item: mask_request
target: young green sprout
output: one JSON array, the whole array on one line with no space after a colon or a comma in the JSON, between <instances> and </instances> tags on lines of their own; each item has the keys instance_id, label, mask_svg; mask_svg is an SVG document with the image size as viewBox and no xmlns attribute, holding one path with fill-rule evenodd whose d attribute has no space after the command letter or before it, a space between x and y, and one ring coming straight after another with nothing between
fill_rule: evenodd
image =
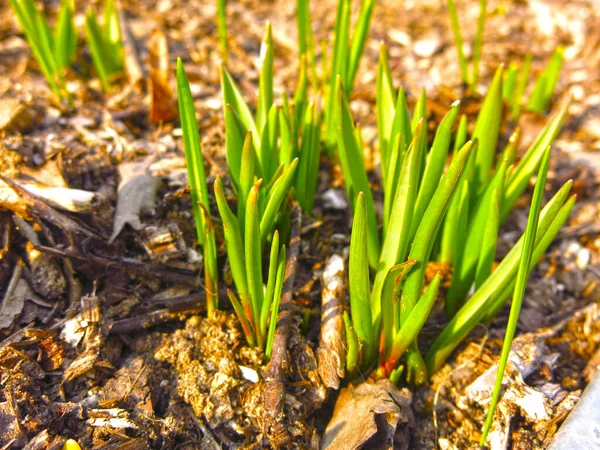
<instances>
[{"instance_id":1,"label":"young green sprout","mask_svg":"<svg viewBox=\"0 0 600 450\"><path fill-rule=\"evenodd\" d=\"M62 73L72 62L76 51L77 39L76 30L73 23L74 9L73 0L62 0L57 21L54 31L52 33L46 19L36 7L33 0L10 0L10 5L18 19L41 70L53 92L61 99L71 100L71 96L68 90Z\"/></svg>"},{"instance_id":2,"label":"young green sprout","mask_svg":"<svg viewBox=\"0 0 600 450\"><path fill-rule=\"evenodd\" d=\"M365 47L376 2L375 0L366 0L362 1L358 17L353 29L351 27L351 0L338 0L332 54L330 59L331 63L328 72L323 74L323 78L328 80L328 86L325 90L324 102L325 106L325 142L330 148L336 143L336 132L335 128L338 93L338 87L337 76L341 77L342 83L345 88L345 94L349 95L354 85L359 66Z\"/></svg>"},{"instance_id":3,"label":"young green sprout","mask_svg":"<svg viewBox=\"0 0 600 450\"><path fill-rule=\"evenodd\" d=\"M222 61L227 62L228 60L228 37L227 28L226 5L226 0L217 0L217 25L219 37L219 42L221 57Z\"/></svg>"},{"instance_id":4,"label":"young green sprout","mask_svg":"<svg viewBox=\"0 0 600 450\"><path fill-rule=\"evenodd\" d=\"M285 246L279 247L279 232L275 230L272 237L266 288L263 282L261 237L264 225L259 214L259 198L262 179L253 184L246 199L244 219L240 220L239 209L243 207L238 203L238 216L234 214L229 207L223 189L221 178L216 179L214 189L218 207L223 223L226 246L233 279L237 290L237 295L228 289L228 295L242 326L249 346L257 346L265 351L266 357L270 357L284 278L286 255Z\"/></svg>"},{"instance_id":5,"label":"young green sprout","mask_svg":"<svg viewBox=\"0 0 600 450\"><path fill-rule=\"evenodd\" d=\"M455 46L457 50L460 70L461 80L464 86L469 86L472 95L475 93L479 80L479 69L482 52L486 13L487 11L487 0L479 0L480 8L477 24L477 28L473 44L473 51L471 63L472 65L472 72L470 77L469 75L467 58L464 53L463 46L463 40L455 0L447 0L447 4L450 21L454 37Z\"/></svg>"},{"instance_id":6,"label":"young green sprout","mask_svg":"<svg viewBox=\"0 0 600 450\"><path fill-rule=\"evenodd\" d=\"M233 78L225 68L221 67L221 84L223 99L225 121L226 155L231 180L240 203L244 203L255 180L260 178L264 180L265 191L267 198L274 188L282 188L282 179L287 190L282 193L286 196L291 186L295 186L296 197L304 210L310 213L314 204L320 156L320 139L322 116L319 100L308 101L308 79L306 57L301 58L299 81L291 103L285 94L282 98L282 106L275 105L273 95L273 43L271 27L268 23L262 44L258 99L255 116L245 101ZM244 207L237 210L239 218L244 215ZM271 233L279 218L273 222L267 234ZM251 141L245 151L245 144L249 134ZM264 199L262 194L258 205L263 208Z\"/></svg>"},{"instance_id":7,"label":"young green sprout","mask_svg":"<svg viewBox=\"0 0 600 450\"><path fill-rule=\"evenodd\" d=\"M216 241L214 228L210 216L210 207L208 197L208 191L204 169L204 162L193 101L188 79L181 60L177 59L177 82L178 100L184 145L185 157L192 201L192 208L198 243L202 246L207 306L209 318L218 307L218 275Z\"/></svg>"},{"instance_id":8,"label":"young green sprout","mask_svg":"<svg viewBox=\"0 0 600 450\"><path fill-rule=\"evenodd\" d=\"M377 363L377 374L397 380L403 372L408 382L421 383L442 364L452 350L478 322L491 318L504 305L514 288L522 243L517 244L492 273L499 229L539 168L538 179L543 180L547 169L545 151L555 139L566 116L568 105L562 108L549 122L519 162L515 164L519 135L518 129L498 158L496 150L502 119L503 67L499 68L484 100L469 142L466 119L461 117L455 137L455 149L449 165L445 168L455 122L458 116L459 102L454 103L436 130L431 149L427 149L426 102L422 94L410 118L403 90L394 91L384 45L382 48L377 81L377 112L380 141L382 190L384 197L382 231L380 235L375 206L362 156L362 143L356 131L343 87L338 88L337 136L340 161L346 187L355 216L351 239L349 276L351 315L346 317L348 354L347 368L350 373L364 372ZM417 338L436 300L440 277L436 275L423 292L427 263L437 260L453 266L453 276L446 300L446 311L451 322L423 360L417 346ZM567 199L570 187L568 182L547 205L553 215L543 216L537 225L539 241L533 251L531 267L539 260L568 216L574 202ZM468 294L474 285L474 293L467 301ZM403 369L399 364L403 357L406 363ZM370 270L375 273L371 286Z\"/></svg>"},{"instance_id":9,"label":"young green sprout","mask_svg":"<svg viewBox=\"0 0 600 450\"><path fill-rule=\"evenodd\" d=\"M93 8L89 8L86 14L85 23L86 36L94 66L99 77L104 91L108 91L112 80L117 75L123 71L124 57L123 46L119 22L117 5L114 0L105 0L103 7L103 19L101 25Z\"/></svg>"}]
</instances>

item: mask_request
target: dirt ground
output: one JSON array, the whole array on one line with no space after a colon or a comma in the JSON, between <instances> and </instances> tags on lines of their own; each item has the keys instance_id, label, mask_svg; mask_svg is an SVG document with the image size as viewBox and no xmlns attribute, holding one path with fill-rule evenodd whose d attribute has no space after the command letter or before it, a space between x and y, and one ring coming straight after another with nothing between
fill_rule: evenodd
<instances>
[{"instance_id":1,"label":"dirt ground","mask_svg":"<svg viewBox=\"0 0 600 450\"><path fill-rule=\"evenodd\" d=\"M215 2L168 0L121 1L131 31L143 77L133 84L125 78L106 96L91 73L90 55L83 48L67 81L75 96L72 109L54 101L7 3L0 5L0 175L0 288L0 448L57 449L72 437L84 448L115 449L318 448L340 392L326 387L319 375L317 358L323 270L331 254L347 255L351 214L348 206L331 205L331 197L345 199L340 170L323 157L314 215L296 215L297 258L291 304L286 316L290 332L281 367L267 366L263 353L247 347L238 321L223 296L222 310L212 321L205 318L199 270L203 267L195 239L179 123L173 115L174 96L168 92L158 107L166 119L157 125L150 120L148 86L153 30L161 30L167 40L171 70L177 57L183 58L194 96L209 179L226 174ZM579 200L568 223L531 276L519 323L515 354L527 364L513 365L493 433L493 448L545 449L600 364L600 195L600 10L594 1L489 0L479 92L464 101L464 112L474 117L496 66L533 55L532 71L538 75L557 44L565 45L565 61L552 106L573 98L568 117L553 152L547 197L570 178ZM395 84L405 86L411 106L421 88L427 89L430 122L437 124L452 102L464 96L445 1L379 1L352 98L352 109L367 144L376 142L375 80L380 41L387 42ZM507 308L491 323L477 327L427 387L398 391L406 401L395 436L395 448L476 449L487 408L481 386L497 362L508 314ZM259 47L266 21L272 21L275 46L275 92L292 94L296 83L297 67L295 1L227 2L230 54L228 67L247 99L257 96ZM90 191L67 210L11 184L10 180L31 181L48 186ZM529 192L501 230L498 257L503 255L525 229ZM336 1L310 2L316 41L331 39ZM120 187L127 181L156 200L149 208L137 196L124 215L115 210ZM475 32L479 2L457 1L467 48ZM520 119L523 151L547 121L546 117L526 112ZM435 312L425 328L423 345L444 326L442 310ZM500 142L506 142L516 124L506 121ZM78 2L76 21L80 26L88 3ZM373 442L364 448L385 448ZM175 90L173 69L169 89ZM58 5L47 1L50 12Z\"/></svg>"}]
</instances>

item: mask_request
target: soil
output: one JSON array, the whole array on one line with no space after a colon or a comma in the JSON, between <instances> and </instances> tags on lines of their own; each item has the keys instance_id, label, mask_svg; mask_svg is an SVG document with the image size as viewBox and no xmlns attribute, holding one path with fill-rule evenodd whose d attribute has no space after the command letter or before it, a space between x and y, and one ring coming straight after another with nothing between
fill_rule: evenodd
<instances>
[{"instance_id":1,"label":"soil","mask_svg":"<svg viewBox=\"0 0 600 450\"><path fill-rule=\"evenodd\" d=\"M295 238L299 240L285 314L289 335L276 364L267 365L263 354L246 346L239 323L226 302L214 319L205 318L200 272L203 264L196 246L179 124L173 114L174 60L183 58L195 100L209 180L226 173L215 2L168 0L121 1L145 77L132 84L125 77L106 95L91 72L90 53L82 49L67 80L75 95L73 108L54 100L7 3L0 10L0 172L19 200L0 199L0 368L0 448L60 449L67 438L73 438L85 449L193 449L281 447L318 448L339 392L325 386L317 366L324 264L332 254L347 255L351 215L348 205L339 209L325 199L345 199L340 169L322 159L315 211L298 219ZM600 270L600 197L600 11L594 1L489 1L479 91L464 101L464 112L474 117L496 66L533 55L533 73L539 74L556 45L564 44L566 60L553 101L555 106L572 97L569 117L553 149L548 194L571 178L579 200L568 223L531 276L518 328L523 351L537 354L526 377L512 369L511 385L516 398L534 388L546 394L544 420L536 420L516 403L504 402L499 423L506 429L506 448L545 448L600 364L599 284ZM367 144L376 143L375 81L380 39L388 44L394 81L405 86L411 105L421 88L427 89L430 124L437 124L451 103L464 95L445 1L378 2L351 105ZM497 362L508 314L505 308L494 321L475 330L428 386L412 390L411 412L403 448L476 448L487 409L469 396L476 380ZM227 2L230 53L228 66L247 99L256 97L259 48L266 20L272 21L275 44L275 90L292 94L297 72L295 1ZM10 179L93 192L94 196L72 211L58 210L53 203L11 185ZM330 40L335 15L335 0L310 2L316 41ZM530 191L501 230L499 258L524 230ZM166 36L171 71L165 86L151 79L149 65L157 49L155 29ZM113 229L118 189L129 179L146 196L133 199L117 230ZM457 2L466 44L473 40L478 12L478 2ZM548 118L526 112L519 121L524 150ZM440 310L425 326L423 345L444 326ZM500 142L506 142L516 124L507 121ZM222 236L218 236L220 261L226 260ZM88 5L77 3L79 24ZM374 169L378 163L369 150L367 160ZM46 2L48 11L55 11L59 2ZM13 296L6 296L13 280L17 284ZM164 101L154 98L160 87Z\"/></svg>"}]
</instances>

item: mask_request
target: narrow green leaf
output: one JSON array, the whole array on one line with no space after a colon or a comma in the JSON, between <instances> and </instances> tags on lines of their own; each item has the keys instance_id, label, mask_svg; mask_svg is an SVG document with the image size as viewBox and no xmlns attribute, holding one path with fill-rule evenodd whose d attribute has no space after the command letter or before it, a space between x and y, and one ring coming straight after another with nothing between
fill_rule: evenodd
<instances>
[{"instance_id":1,"label":"narrow green leaf","mask_svg":"<svg viewBox=\"0 0 600 450\"><path fill-rule=\"evenodd\" d=\"M255 182L256 166L256 157L253 146L251 132L247 131L243 146L241 158L241 166L239 178L238 198L237 215L239 223L245 224L246 201L251 189Z\"/></svg>"},{"instance_id":2,"label":"narrow green leaf","mask_svg":"<svg viewBox=\"0 0 600 450\"><path fill-rule=\"evenodd\" d=\"M203 216L199 206L201 203L208 211L210 207L208 201L208 191L206 183L206 178L204 170L204 163L194 106L188 79L181 60L177 59L177 80L178 100L184 147L185 157L192 202L192 208L195 222L198 241L202 246L204 243L204 225Z\"/></svg>"},{"instance_id":3,"label":"narrow green leaf","mask_svg":"<svg viewBox=\"0 0 600 450\"><path fill-rule=\"evenodd\" d=\"M103 27L102 31L105 60L109 75L111 75L122 71L124 58L122 39L118 15L118 9L114 0L105 0L103 6Z\"/></svg>"},{"instance_id":4,"label":"narrow green leaf","mask_svg":"<svg viewBox=\"0 0 600 450\"><path fill-rule=\"evenodd\" d=\"M272 30L270 22L267 22L265 33L261 46L260 57L261 68L259 76L259 82L258 101L256 115L256 129L263 130L266 123L269 112L273 104L273 64L274 60L273 51L273 47ZM261 139L266 138L262 134Z\"/></svg>"},{"instance_id":5,"label":"narrow green leaf","mask_svg":"<svg viewBox=\"0 0 600 450\"><path fill-rule=\"evenodd\" d=\"M565 203L559 211L541 240L536 247L532 259L530 269L531 271L542 258L547 249L558 234L569 216L574 206L576 200L576 196L572 196ZM483 320L485 322L491 321L502 309L513 292L515 287L516 280L513 279L510 285L502 291L497 291L490 297L489 304L491 305Z\"/></svg>"},{"instance_id":6,"label":"narrow green leaf","mask_svg":"<svg viewBox=\"0 0 600 450\"><path fill-rule=\"evenodd\" d=\"M535 173L541 161L545 149L552 144L557 137L568 112L570 102L567 102L549 121L512 172L510 178L508 179L505 193L501 208L501 223L504 221L516 203L527 187L531 178Z\"/></svg>"},{"instance_id":7,"label":"narrow green leaf","mask_svg":"<svg viewBox=\"0 0 600 450\"><path fill-rule=\"evenodd\" d=\"M228 60L228 38L227 27L226 4L226 0L217 0L217 24L219 39L221 58L226 64Z\"/></svg>"},{"instance_id":8,"label":"narrow green leaf","mask_svg":"<svg viewBox=\"0 0 600 450\"><path fill-rule=\"evenodd\" d=\"M346 343L347 352L346 355L346 369L349 375L352 376L358 372L360 362L359 359L359 343L355 328L352 324L348 314L345 310L343 314L345 327Z\"/></svg>"},{"instance_id":9,"label":"narrow green leaf","mask_svg":"<svg viewBox=\"0 0 600 450\"><path fill-rule=\"evenodd\" d=\"M230 74L227 71L223 65L221 67L221 86L223 97L224 115L227 116L227 105L231 105L232 110L238 115L247 130L251 131L252 133L255 149L260 149L260 138L257 126L255 122L248 106L244 100L242 95Z\"/></svg>"},{"instance_id":10,"label":"narrow green leaf","mask_svg":"<svg viewBox=\"0 0 600 450\"><path fill-rule=\"evenodd\" d=\"M298 82L293 98L295 118L295 125L296 123L299 129L305 116L308 100L308 82L306 57L303 55L300 61L299 76Z\"/></svg>"},{"instance_id":11,"label":"narrow green leaf","mask_svg":"<svg viewBox=\"0 0 600 450\"><path fill-rule=\"evenodd\" d=\"M214 229L208 209L201 203L199 204L203 214L204 237L203 252L203 263L205 279L205 287L207 310L207 315L209 318L213 317L215 311L218 310L218 274L217 259L216 238Z\"/></svg>"},{"instance_id":12,"label":"narrow green leaf","mask_svg":"<svg viewBox=\"0 0 600 450\"><path fill-rule=\"evenodd\" d=\"M104 91L108 91L110 87L109 77L110 71L106 64L108 60L105 55L102 31L98 23L96 15L93 9L89 8L85 20L85 29L91 56L98 76L101 82Z\"/></svg>"},{"instance_id":13,"label":"narrow green leaf","mask_svg":"<svg viewBox=\"0 0 600 450\"><path fill-rule=\"evenodd\" d=\"M437 129L430 152L427 156L427 161L414 208L414 215L411 227L410 237L413 237L426 209L441 178L450 146L451 131L459 111L460 103L457 101L452 104L450 111L444 116Z\"/></svg>"},{"instance_id":14,"label":"narrow green leaf","mask_svg":"<svg viewBox=\"0 0 600 450\"><path fill-rule=\"evenodd\" d=\"M469 180L459 181L459 186L452 199L446 216L444 220L444 226L442 235L440 261L456 267L457 263L457 258L461 258L466 240L468 223L469 210L470 193Z\"/></svg>"},{"instance_id":15,"label":"narrow green leaf","mask_svg":"<svg viewBox=\"0 0 600 450\"><path fill-rule=\"evenodd\" d=\"M503 87L503 92L502 96L504 101L507 105L511 106L515 95L515 89L517 82L517 78L519 71L519 67L517 63L511 61L504 76Z\"/></svg>"},{"instance_id":16,"label":"narrow green leaf","mask_svg":"<svg viewBox=\"0 0 600 450\"><path fill-rule=\"evenodd\" d=\"M420 299L410 313L406 322L394 336L393 342L385 363L385 370L388 375L395 369L400 359L410 344L414 342L430 314L436 299L441 279L439 272L427 288Z\"/></svg>"},{"instance_id":17,"label":"narrow green leaf","mask_svg":"<svg viewBox=\"0 0 600 450\"><path fill-rule=\"evenodd\" d=\"M479 79L479 66L481 57L483 42L484 31L487 6L487 0L480 0L480 10L477 24L477 28L473 45L472 66L473 74L471 82L471 92L475 93Z\"/></svg>"},{"instance_id":18,"label":"narrow green leaf","mask_svg":"<svg viewBox=\"0 0 600 450\"><path fill-rule=\"evenodd\" d=\"M455 139L453 150L454 153L461 149L464 144L466 143L467 139L467 118L466 114L462 114L460 119L456 134Z\"/></svg>"},{"instance_id":19,"label":"narrow green leaf","mask_svg":"<svg viewBox=\"0 0 600 450\"><path fill-rule=\"evenodd\" d=\"M229 173L234 187L238 192L240 189L241 165L242 160L242 156L245 139L247 132L244 124L234 110L231 105L227 104L224 109L225 113L225 136L226 156Z\"/></svg>"},{"instance_id":20,"label":"narrow green leaf","mask_svg":"<svg viewBox=\"0 0 600 450\"><path fill-rule=\"evenodd\" d=\"M422 89L420 95L414 108L414 112L411 121L411 130L413 134L414 134L418 124L421 120L424 120L426 124L427 114L427 102L425 89Z\"/></svg>"},{"instance_id":21,"label":"narrow green leaf","mask_svg":"<svg viewBox=\"0 0 600 450\"><path fill-rule=\"evenodd\" d=\"M296 138L292 123L292 118L290 112L290 106L284 93L284 103L281 109L279 109L279 128L280 132L279 155L279 163L287 166L293 159L297 157L297 138Z\"/></svg>"},{"instance_id":22,"label":"narrow green leaf","mask_svg":"<svg viewBox=\"0 0 600 450\"><path fill-rule=\"evenodd\" d=\"M254 335L250 321L240 303L233 292L228 288L227 294L239 320L243 331L247 341L250 347L254 347L256 344Z\"/></svg>"},{"instance_id":23,"label":"narrow green leaf","mask_svg":"<svg viewBox=\"0 0 600 450\"><path fill-rule=\"evenodd\" d=\"M73 23L74 11L74 5L73 0L62 0L58 19L54 35L54 44L53 48L57 69L62 69L69 66L73 61L77 43L77 34Z\"/></svg>"},{"instance_id":24,"label":"narrow green leaf","mask_svg":"<svg viewBox=\"0 0 600 450\"><path fill-rule=\"evenodd\" d=\"M398 264L391 268L387 274L381 296L381 313L382 331L384 339L384 344L383 349L380 349L380 356L388 354L392 344L394 336L401 325L395 320L398 315L399 306L402 286L406 277L415 265L417 261L413 260L409 260L401 264Z\"/></svg>"},{"instance_id":25,"label":"narrow green leaf","mask_svg":"<svg viewBox=\"0 0 600 450\"><path fill-rule=\"evenodd\" d=\"M518 126L512 133L506 146L502 153L500 160L506 160L509 167L512 165L515 159L516 155L520 142L521 136L521 132Z\"/></svg>"},{"instance_id":26,"label":"narrow green leaf","mask_svg":"<svg viewBox=\"0 0 600 450\"><path fill-rule=\"evenodd\" d=\"M473 130L472 140L478 139L475 175L472 186L475 193L479 196L486 188L490 178L490 173L495 154L502 116L502 88L503 68L502 64L496 72L478 115L474 131Z\"/></svg>"},{"instance_id":27,"label":"narrow green leaf","mask_svg":"<svg viewBox=\"0 0 600 450\"><path fill-rule=\"evenodd\" d=\"M377 345L373 330L370 300L369 262L368 255L368 232L367 213L365 197L363 193L359 193L356 200L356 205L350 243L349 274L349 286L352 320L360 345L363 350L363 355L361 366L371 365L375 356Z\"/></svg>"},{"instance_id":28,"label":"narrow green leaf","mask_svg":"<svg viewBox=\"0 0 600 450\"><path fill-rule=\"evenodd\" d=\"M316 88L317 80L316 61L312 23L309 4L309 0L296 0L297 10L297 16L298 42L299 56L306 55L310 68L312 85Z\"/></svg>"},{"instance_id":29,"label":"narrow green leaf","mask_svg":"<svg viewBox=\"0 0 600 450\"><path fill-rule=\"evenodd\" d=\"M372 267L377 267L380 251L380 247L375 208L364 164L362 149L356 139L354 124L351 113L341 82L341 78L338 77L339 85L338 113L337 138L339 155L347 193L355 210L354 200L360 191L364 193L367 211L369 250L369 261Z\"/></svg>"},{"instance_id":30,"label":"narrow green leaf","mask_svg":"<svg viewBox=\"0 0 600 450\"><path fill-rule=\"evenodd\" d=\"M265 352L267 358L270 360L277 323L277 319L279 311L279 307L283 289L283 285L285 280L286 258L286 247L283 246L279 254L279 259L277 273L277 277L274 292L274 297L271 309L271 315L269 323L269 328L266 345Z\"/></svg>"},{"instance_id":31,"label":"narrow green leaf","mask_svg":"<svg viewBox=\"0 0 600 450\"><path fill-rule=\"evenodd\" d=\"M489 214L494 192L496 190L498 199L502 197L504 190L504 183L507 165L505 160L500 165L499 169L495 172L494 177L476 205L468 226L468 234L460 256L454 262L454 268L452 282L447 295L447 303L460 307L464 301L474 281L480 253L484 243L485 230L489 219Z\"/></svg>"},{"instance_id":32,"label":"narrow green leaf","mask_svg":"<svg viewBox=\"0 0 600 450\"><path fill-rule=\"evenodd\" d=\"M279 134L279 109L277 105L273 104L268 114L268 118L264 126L261 136L261 146L259 154L259 161L263 178L268 183L270 182L277 168L279 159L277 153L277 145Z\"/></svg>"},{"instance_id":33,"label":"narrow green leaf","mask_svg":"<svg viewBox=\"0 0 600 450\"><path fill-rule=\"evenodd\" d=\"M234 282L247 318L252 322L253 316L250 295L246 275L245 249L240 226L238 220L229 207L223 191L222 182L218 176L214 184L214 190L218 208L223 224L224 234L228 259Z\"/></svg>"},{"instance_id":34,"label":"narrow green leaf","mask_svg":"<svg viewBox=\"0 0 600 450\"><path fill-rule=\"evenodd\" d=\"M281 209L283 203L287 196L294 181L295 174L298 163L298 158L296 158L284 171L274 184L269 193L266 206L260 222L260 234L262 237L262 242L265 242L266 238L272 233L276 224L276 218L277 214Z\"/></svg>"},{"instance_id":35,"label":"narrow green leaf","mask_svg":"<svg viewBox=\"0 0 600 450\"><path fill-rule=\"evenodd\" d=\"M332 147L336 139L336 125L338 109L337 103L340 95L339 88L338 75L343 81L346 77L346 69L348 62L348 50L351 0L339 0L337 6L333 48L329 73L329 88L326 93L325 102L326 107L325 112L325 140L328 146ZM352 89L348 86L348 92ZM328 58L321 58L325 61Z\"/></svg>"},{"instance_id":36,"label":"narrow green leaf","mask_svg":"<svg viewBox=\"0 0 600 450\"><path fill-rule=\"evenodd\" d=\"M246 274L248 282L248 286L252 307L252 323L258 326L260 323L260 311L262 307L264 297L263 286L261 251L261 232L257 204L260 185L262 180L259 180L252 188L247 200L246 210L244 239ZM257 343L259 347L264 348L264 341L259 329L256 329Z\"/></svg>"},{"instance_id":37,"label":"narrow green leaf","mask_svg":"<svg viewBox=\"0 0 600 450\"><path fill-rule=\"evenodd\" d=\"M481 249L475 273L475 289L478 289L489 276L492 271L498 237L499 223L499 213L498 190L494 189L489 207L488 215L488 219L484 229Z\"/></svg>"},{"instance_id":38,"label":"narrow green leaf","mask_svg":"<svg viewBox=\"0 0 600 450\"><path fill-rule=\"evenodd\" d=\"M441 181L433 196L418 228L408 258L418 260L416 267L407 278L401 300L402 314L402 326L415 305L421 291L426 267L436 235L458 181L463 170L472 146L471 140L456 154Z\"/></svg>"},{"instance_id":39,"label":"narrow green leaf","mask_svg":"<svg viewBox=\"0 0 600 450\"><path fill-rule=\"evenodd\" d=\"M412 140L413 132L411 126L410 117L404 89L400 88L398 92L393 123L392 124L392 128L390 136L393 137L399 133L403 136L402 147L403 151L407 149L409 144Z\"/></svg>"},{"instance_id":40,"label":"narrow green leaf","mask_svg":"<svg viewBox=\"0 0 600 450\"><path fill-rule=\"evenodd\" d=\"M351 37L351 45L347 70L344 80L344 85L350 90L353 88L361 58L363 54L367 39L374 10L376 4L376 0L363 0L361 6L356 24Z\"/></svg>"},{"instance_id":41,"label":"narrow green leaf","mask_svg":"<svg viewBox=\"0 0 600 450\"><path fill-rule=\"evenodd\" d=\"M502 379L505 371L521 308L530 271L530 267L536 244L536 235L543 198L550 158L550 147L548 147L544 154L538 175L524 236L524 242L518 269L515 288L511 308L495 383L485 424L480 442L481 447L485 443L489 430L492 424L494 412L498 402L502 385Z\"/></svg>"},{"instance_id":42,"label":"narrow green leaf","mask_svg":"<svg viewBox=\"0 0 600 450\"><path fill-rule=\"evenodd\" d=\"M408 252L410 242L409 237L413 215L413 210L418 188L418 179L423 150L421 135L425 132L423 128L423 121L418 126L413 140L403 161L403 165L390 216L390 221L387 227L388 231L384 239L371 295L372 317L377 329L381 319L381 297L384 283L390 269L395 265L405 260Z\"/></svg>"},{"instance_id":43,"label":"narrow green leaf","mask_svg":"<svg viewBox=\"0 0 600 450\"><path fill-rule=\"evenodd\" d=\"M556 86L564 60L564 48L560 45L551 56L547 66L538 79L535 85L527 105L527 110L543 114L547 109Z\"/></svg>"},{"instance_id":44,"label":"narrow green leaf","mask_svg":"<svg viewBox=\"0 0 600 450\"><path fill-rule=\"evenodd\" d=\"M392 145L388 147L391 156L388 169L389 173L386 177L385 182L383 186L384 198L382 237L384 240L386 235L394 199L396 195L396 190L398 186L404 158L407 151L402 148L402 136L398 133L395 137Z\"/></svg>"},{"instance_id":45,"label":"narrow green leaf","mask_svg":"<svg viewBox=\"0 0 600 450\"><path fill-rule=\"evenodd\" d=\"M298 172L296 180L296 196L303 210L308 213L312 212L315 199L319 172L321 116L320 104L316 102L311 102L307 111L305 122L298 168Z\"/></svg>"},{"instance_id":46,"label":"narrow green leaf","mask_svg":"<svg viewBox=\"0 0 600 450\"><path fill-rule=\"evenodd\" d=\"M463 48L463 41L461 33L455 1L453 0L447 0L448 10L452 29L454 37L455 47L457 51L459 63L461 80L465 87L468 83L468 73L467 62Z\"/></svg>"},{"instance_id":47,"label":"narrow green leaf","mask_svg":"<svg viewBox=\"0 0 600 450\"><path fill-rule=\"evenodd\" d=\"M408 259L414 259L419 262L406 280L401 299L401 326L405 326L407 320L418 299L422 288L426 266L429 260L430 254L449 202L464 168L472 145L469 141L454 157L432 198L416 233ZM408 379L418 383L424 382L427 376L426 368L415 341L411 346L411 350L407 358Z\"/></svg>"},{"instance_id":48,"label":"narrow green leaf","mask_svg":"<svg viewBox=\"0 0 600 450\"><path fill-rule=\"evenodd\" d=\"M511 119L515 122L519 119L524 94L527 87L530 69L532 61L532 54L527 54L520 70L517 87L514 93L514 97L512 102Z\"/></svg>"},{"instance_id":49,"label":"narrow green leaf","mask_svg":"<svg viewBox=\"0 0 600 450\"><path fill-rule=\"evenodd\" d=\"M260 324L261 334L267 335L267 330L268 320L270 316L270 310L274 297L277 278L278 261L279 253L279 234L277 230L275 230L271 244L271 248L269 260L269 266L268 270L267 283L264 300L260 314Z\"/></svg>"},{"instance_id":50,"label":"narrow green leaf","mask_svg":"<svg viewBox=\"0 0 600 450\"><path fill-rule=\"evenodd\" d=\"M390 155L388 149L390 145L392 125L395 113L396 97L393 87L390 68L389 66L387 49L384 42L380 42L380 52L377 75L376 88L377 126L381 161L382 182L385 185L389 164Z\"/></svg>"}]
</instances>

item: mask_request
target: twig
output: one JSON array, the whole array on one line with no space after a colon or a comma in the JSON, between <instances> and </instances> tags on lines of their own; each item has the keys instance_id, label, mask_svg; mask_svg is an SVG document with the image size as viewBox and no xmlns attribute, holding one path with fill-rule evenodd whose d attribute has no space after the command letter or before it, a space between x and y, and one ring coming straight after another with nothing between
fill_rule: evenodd
<instances>
[{"instance_id":1,"label":"twig","mask_svg":"<svg viewBox=\"0 0 600 450\"><path fill-rule=\"evenodd\" d=\"M300 241L301 219L301 210L295 201L292 210L292 227L291 238L285 272L285 281L281 298L279 315L273 343L272 356L266 371L265 377L264 406L265 410L264 425L264 431L273 446L277 448L290 442L290 437L283 422L284 416L285 393L284 374L289 366L289 360L287 352L287 344L290 331L292 307L292 298Z\"/></svg>"}]
</instances>

